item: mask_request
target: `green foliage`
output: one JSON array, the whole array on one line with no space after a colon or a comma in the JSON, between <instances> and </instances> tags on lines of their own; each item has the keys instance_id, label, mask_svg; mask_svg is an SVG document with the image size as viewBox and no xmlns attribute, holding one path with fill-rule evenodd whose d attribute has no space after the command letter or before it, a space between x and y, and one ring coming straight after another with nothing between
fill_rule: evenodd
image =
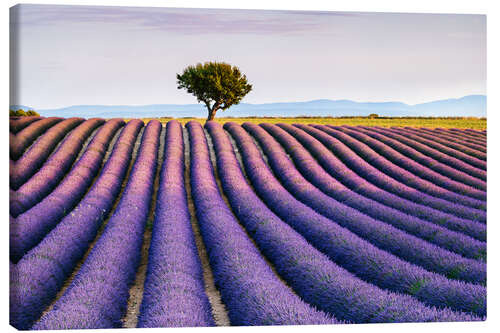
<instances>
[{"instance_id":1,"label":"green foliage","mask_svg":"<svg viewBox=\"0 0 500 333\"><path fill-rule=\"evenodd\" d=\"M417 295L421 288L425 286L426 282L427 281L423 279L419 279L411 285L410 284L409 293L412 295Z\"/></svg>"},{"instance_id":2,"label":"green foliage","mask_svg":"<svg viewBox=\"0 0 500 333\"><path fill-rule=\"evenodd\" d=\"M30 110L26 112L26 115L29 116L40 116L38 113L33 110Z\"/></svg>"},{"instance_id":3,"label":"green foliage","mask_svg":"<svg viewBox=\"0 0 500 333\"><path fill-rule=\"evenodd\" d=\"M196 97L199 102L203 102L207 107L209 114L207 120L211 120L214 118L216 111L220 109L225 110L231 106L239 103L246 94L251 91L252 85L248 84L246 76L242 74L238 68L227 63L211 62L207 62L203 64L199 63L195 66L188 66L181 74L177 74L177 79L178 89L185 89Z\"/></svg>"},{"instance_id":4,"label":"green foliage","mask_svg":"<svg viewBox=\"0 0 500 333\"><path fill-rule=\"evenodd\" d=\"M379 115L375 113L371 113L373 114L369 114L368 117L372 119L375 118L379 118Z\"/></svg>"},{"instance_id":5,"label":"green foliage","mask_svg":"<svg viewBox=\"0 0 500 333\"><path fill-rule=\"evenodd\" d=\"M9 109L9 116L12 117L32 116L40 116L36 111L32 110L25 111L22 109L15 110Z\"/></svg>"}]
</instances>

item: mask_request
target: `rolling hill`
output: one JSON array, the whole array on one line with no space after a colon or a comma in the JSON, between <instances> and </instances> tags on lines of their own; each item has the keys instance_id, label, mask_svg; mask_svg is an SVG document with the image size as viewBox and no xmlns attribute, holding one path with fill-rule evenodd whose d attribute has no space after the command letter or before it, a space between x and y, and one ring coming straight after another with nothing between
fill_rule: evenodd
<instances>
[{"instance_id":1,"label":"rolling hill","mask_svg":"<svg viewBox=\"0 0 500 333\"><path fill-rule=\"evenodd\" d=\"M383 116L413 116L442 117L459 116L486 117L486 95L469 95L461 98L441 100L413 105L409 105L401 102L357 102L349 100L333 100L323 99L304 102L294 102L255 104L243 103L234 106L223 112L219 111L218 116L230 117L263 116L285 117L308 116L366 116L373 113ZM206 108L201 104L155 104L138 106L122 105L78 105L55 109L35 109L43 116L54 116L65 117L76 116L88 118L93 117L103 117L107 118L118 117L133 118L160 117L172 117L176 118L189 117L206 117Z\"/></svg>"}]
</instances>

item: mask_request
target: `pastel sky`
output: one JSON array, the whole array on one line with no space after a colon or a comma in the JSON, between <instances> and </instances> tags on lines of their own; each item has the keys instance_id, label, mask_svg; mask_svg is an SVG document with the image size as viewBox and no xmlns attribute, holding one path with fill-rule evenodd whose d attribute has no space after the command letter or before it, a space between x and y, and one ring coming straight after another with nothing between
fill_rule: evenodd
<instances>
[{"instance_id":1,"label":"pastel sky","mask_svg":"<svg viewBox=\"0 0 500 333\"><path fill-rule=\"evenodd\" d=\"M412 104L473 94L486 94L486 16L457 14L406 14L337 12L155 8L42 5L19 5L11 9L11 33L14 41L11 45L12 68L11 83L13 91L10 103L26 105L39 109L85 104L127 105L196 103L196 99L185 91L176 89L176 74L188 65L206 61L223 61L236 65L243 71L254 88L242 102L259 103L329 99L349 99L357 101L399 101Z\"/></svg>"}]
</instances>

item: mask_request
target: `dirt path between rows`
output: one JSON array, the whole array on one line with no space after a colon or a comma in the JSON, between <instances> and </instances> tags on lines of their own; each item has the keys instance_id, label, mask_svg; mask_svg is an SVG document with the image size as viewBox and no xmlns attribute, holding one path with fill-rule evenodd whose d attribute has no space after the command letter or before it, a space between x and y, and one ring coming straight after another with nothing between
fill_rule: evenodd
<instances>
[{"instance_id":1,"label":"dirt path between rows","mask_svg":"<svg viewBox=\"0 0 500 333\"><path fill-rule=\"evenodd\" d=\"M166 128L163 124L161 130L156 172L155 177L152 199L145 231L143 238L143 242L141 250L141 260L137 270L136 277L132 286L129 291L129 296L127 304L127 309L123 318L122 319L122 326L125 328L133 328L137 327L138 317L140 313L140 307L142 302L148 262L149 256L149 251L152 234L152 225L154 221L158 190L159 189L160 175L164 157L164 148Z\"/></svg>"},{"instance_id":2,"label":"dirt path between rows","mask_svg":"<svg viewBox=\"0 0 500 333\"><path fill-rule=\"evenodd\" d=\"M200 259L202 266L205 287L205 291L210 303L214 320L217 326L231 326L227 310L221 299L220 293L216 288L212 270L211 269L207 253L200 231L194 205L191 194L190 173L190 155L189 136L186 128L183 128L183 134L185 149L185 183L187 194L188 206L191 217L191 222Z\"/></svg>"}]
</instances>

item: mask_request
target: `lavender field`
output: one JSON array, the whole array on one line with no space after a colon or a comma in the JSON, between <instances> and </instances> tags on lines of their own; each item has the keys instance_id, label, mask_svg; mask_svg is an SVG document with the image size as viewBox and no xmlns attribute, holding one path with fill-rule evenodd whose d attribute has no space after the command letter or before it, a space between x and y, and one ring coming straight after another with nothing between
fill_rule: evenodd
<instances>
[{"instance_id":1,"label":"lavender field","mask_svg":"<svg viewBox=\"0 0 500 333\"><path fill-rule=\"evenodd\" d=\"M89 328L333 324L456 321L483 321L486 317L486 131L472 129L357 126L308 124L209 122L204 125L192 120L185 125L174 119L165 124L153 119L145 124L142 120L24 117L10 119L10 324L22 330Z\"/></svg>"}]
</instances>

